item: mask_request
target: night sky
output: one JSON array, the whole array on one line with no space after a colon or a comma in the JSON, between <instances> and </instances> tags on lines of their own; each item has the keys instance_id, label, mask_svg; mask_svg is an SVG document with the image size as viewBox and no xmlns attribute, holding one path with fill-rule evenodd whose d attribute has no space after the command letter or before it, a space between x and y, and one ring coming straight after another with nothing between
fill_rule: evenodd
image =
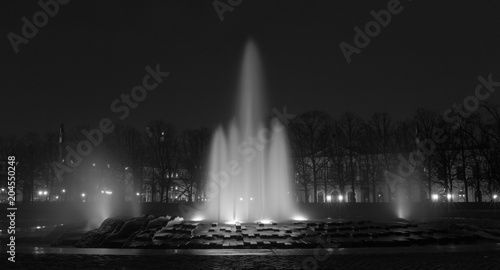
<instances>
[{"instance_id":1,"label":"night sky","mask_svg":"<svg viewBox=\"0 0 500 270\"><path fill-rule=\"evenodd\" d=\"M11 32L21 35L22 17L26 16L32 22L34 13L42 9L35 1L1 0L0 5L1 60L0 71L0 135L52 131L57 132L60 122L70 126L80 123L96 126L101 118L108 117L117 123L131 124L141 129L151 120L162 119L182 128L211 127L228 119L232 113L244 45L249 36L254 39L260 51L266 80L269 109L287 106L289 112L297 114L309 110L324 110L335 118L345 111L352 111L366 119L376 112L389 112L396 120L410 118L419 107L441 112L474 93L478 75L486 76L491 73L495 82L500 80L500 1L401 1L402 12L392 16L390 23L359 53L352 55L352 62L348 64L339 46L342 41L353 45L354 27L364 28L366 23L373 20L370 10L387 9L388 1L337 1L245 0L231 12L226 12L222 23L210 0L144 1L72 1L59 7L58 13L26 44L20 44L16 55L7 36ZM154 68L157 64L170 75L122 121L110 109L111 103L123 93L129 94L134 86L141 84L148 65ZM489 97L491 102L500 102L500 92Z\"/></svg>"}]
</instances>

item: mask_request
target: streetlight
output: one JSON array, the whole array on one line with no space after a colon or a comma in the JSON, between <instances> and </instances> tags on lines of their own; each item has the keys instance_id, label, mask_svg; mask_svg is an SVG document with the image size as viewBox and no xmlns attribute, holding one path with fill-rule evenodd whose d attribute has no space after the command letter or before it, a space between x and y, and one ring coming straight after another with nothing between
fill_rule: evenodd
<instances>
[{"instance_id":1,"label":"streetlight","mask_svg":"<svg viewBox=\"0 0 500 270\"><path fill-rule=\"evenodd\" d=\"M341 195L338 196L339 202L342 202L343 198L343 196Z\"/></svg>"},{"instance_id":2,"label":"streetlight","mask_svg":"<svg viewBox=\"0 0 500 270\"><path fill-rule=\"evenodd\" d=\"M82 197L84 198L86 195L85 193L82 193L81 196Z\"/></svg>"},{"instance_id":3,"label":"streetlight","mask_svg":"<svg viewBox=\"0 0 500 270\"><path fill-rule=\"evenodd\" d=\"M64 189L62 189L62 193L65 193L67 191Z\"/></svg>"}]
</instances>

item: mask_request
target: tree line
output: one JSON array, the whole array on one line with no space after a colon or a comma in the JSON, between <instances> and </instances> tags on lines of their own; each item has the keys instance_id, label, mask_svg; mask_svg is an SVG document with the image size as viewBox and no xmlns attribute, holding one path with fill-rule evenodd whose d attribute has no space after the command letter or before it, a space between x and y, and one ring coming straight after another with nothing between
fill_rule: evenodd
<instances>
[{"instance_id":1,"label":"tree line","mask_svg":"<svg viewBox=\"0 0 500 270\"><path fill-rule=\"evenodd\" d=\"M387 113L376 113L366 120L351 112L347 112L335 118L322 111L308 111L297 116L287 125L290 142L293 164L296 194L301 196L305 202L322 202L318 195L320 191L325 196L334 190L341 194L363 190L368 201L375 201L382 186L390 196L394 191L394 180L398 179L400 185L417 186L423 190L427 199L431 197L432 187L440 187L448 194L457 188L464 189L464 201L481 201L480 193L491 197L500 190L500 106L485 103L475 112L466 117L461 116L458 122L450 123L438 113L423 109L418 109L410 120L395 120ZM6 161L8 156L15 155L17 162L17 192L22 194L22 201L29 202L40 199L38 192L47 190L47 197L42 193L43 200L60 200L76 200L84 196L88 198L99 196L105 187L113 189L114 197L122 199L126 196L125 182L129 185L128 190L140 197L148 190L151 195L148 201L171 202L170 191L175 189L177 195L191 201L202 201L205 197L204 190L207 183L207 171L208 157L213 130L208 128L189 129L180 131L173 125L160 119L149 123L143 131L131 126L117 124L111 134L105 136L102 143L69 172L59 178L53 167L55 160L70 166L77 160L61 160L60 134L53 132L42 134L30 132L22 136L0 136L0 161ZM419 143L431 139L436 128L443 130L448 140L436 142L432 152L416 159L409 154L417 148ZM81 131L90 127L80 124L64 133L64 145L75 146L85 138ZM402 176L399 170L403 161L414 163L415 169L411 175ZM408 198L412 198L412 188L407 188ZM469 199L469 190L478 196Z\"/></svg>"}]
</instances>

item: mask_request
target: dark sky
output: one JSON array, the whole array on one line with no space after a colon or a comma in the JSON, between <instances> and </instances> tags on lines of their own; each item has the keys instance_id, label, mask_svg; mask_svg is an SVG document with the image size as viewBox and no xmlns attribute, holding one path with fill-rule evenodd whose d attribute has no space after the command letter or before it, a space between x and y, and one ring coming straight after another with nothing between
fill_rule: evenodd
<instances>
[{"instance_id":1,"label":"dark sky","mask_svg":"<svg viewBox=\"0 0 500 270\"><path fill-rule=\"evenodd\" d=\"M182 128L210 127L231 117L245 40L251 35L256 42L262 56L270 108L287 106L289 112L298 113L313 109L324 110L336 118L344 111L354 111L366 119L375 112L388 112L397 119L409 118L420 107L442 112L453 104L474 93L478 76L492 74L494 80L500 81L500 1L401 1L402 13L392 16L391 22L358 54L353 54L351 64L347 63L339 47L341 41L353 44L355 26L362 28L371 20L370 10L387 9L387 1L339 1L245 0L231 12L224 13L225 20L221 22L210 0L144 1L73 1L61 6L58 13L26 44L19 45L19 54L15 53L7 37L9 31L21 35L23 15L32 21L33 14L42 9L36 1L1 0L0 5L1 61L0 76L0 134L22 134L29 131L57 131L60 122L70 126L81 122L94 126L104 117L143 129L149 120L163 119ZM136 108L125 121L120 121L110 109L111 102L142 82L147 64L154 67L157 63L171 75ZM488 99L494 103L500 101L500 93L496 93Z\"/></svg>"}]
</instances>

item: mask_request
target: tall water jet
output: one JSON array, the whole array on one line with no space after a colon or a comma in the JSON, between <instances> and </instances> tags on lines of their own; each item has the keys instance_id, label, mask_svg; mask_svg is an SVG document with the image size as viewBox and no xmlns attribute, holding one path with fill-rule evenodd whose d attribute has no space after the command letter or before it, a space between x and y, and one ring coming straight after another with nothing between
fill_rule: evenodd
<instances>
[{"instance_id":1,"label":"tall water jet","mask_svg":"<svg viewBox=\"0 0 500 270\"><path fill-rule=\"evenodd\" d=\"M261 66L257 49L253 42L249 41L246 46L242 64L236 116L227 129L218 128L213 137L209 162L209 176L207 190L207 195L210 201L207 219L223 221L252 221L262 219L284 220L291 219L294 213L293 193L291 188L292 176L290 172L290 166L287 135L284 127L275 118L272 127L267 127L263 122L264 103L262 95L263 87L263 81L261 73Z\"/></svg>"}]
</instances>

